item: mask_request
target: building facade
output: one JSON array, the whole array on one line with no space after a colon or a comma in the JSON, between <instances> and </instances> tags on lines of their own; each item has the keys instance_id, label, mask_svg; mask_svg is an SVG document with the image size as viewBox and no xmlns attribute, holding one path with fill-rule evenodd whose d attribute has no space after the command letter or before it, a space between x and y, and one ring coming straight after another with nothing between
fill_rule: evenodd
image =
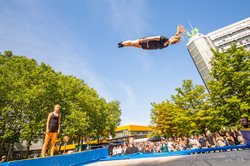
<instances>
[{"instance_id":1,"label":"building facade","mask_svg":"<svg viewBox=\"0 0 250 166\"><path fill-rule=\"evenodd\" d=\"M147 126L131 125L127 125L125 126L121 126L116 128L115 133L116 134L115 138L127 137L130 136L139 135L144 136L142 135L146 136L151 133L153 129Z\"/></svg>"},{"instance_id":2,"label":"building facade","mask_svg":"<svg viewBox=\"0 0 250 166\"><path fill-rule=\"evenodd\" d=\"M206 87L207 85L206 83L212 79L212 76L209 74L210 72L211 67L209 63L213 55L211 48L215 49L207 36L204 35L199 33L199 34L194 35L189 41L187 45L188 50L191 57L202 79Z\"/></svg>"},{"instance_id":3,"label":"building facade","mask_svg":"<svg viewBox=\"0 0 250 166\"><path fill-rule=\"evenodd\" d=\"M244 46L245 49L249 49L250 47L250 17L248 18L230 25L212 32L207 34L207 35L215 47L215 48L220 50L221 52L223 49L225 50L230 47L231 44L235 42L236 42L238 47Z\"/></svg>"},{"instance_id":4,"label":"building facade","mask_svg":"<svg viewBox=\"0 0 250 166\"><path fill-rule=\"evenodd\" d=\"M228 49L232 43L236 43L238 47L244 46L244 48L250 50L250 16L249 18L242 20L238 22L222 28L207 34L208 35L204 35L198 32L198 28L193 31L192 30L192 35L188 34L191 38L189 40L187 44L187 48L194 63L206 87L207 87L207 82L214 78L209 74L211 70L211 66L209 63L213 55L211 48L213 49L217 49L221 51ZM196 32L196 34L193 33Z\"/></svg>"}]
</instances>

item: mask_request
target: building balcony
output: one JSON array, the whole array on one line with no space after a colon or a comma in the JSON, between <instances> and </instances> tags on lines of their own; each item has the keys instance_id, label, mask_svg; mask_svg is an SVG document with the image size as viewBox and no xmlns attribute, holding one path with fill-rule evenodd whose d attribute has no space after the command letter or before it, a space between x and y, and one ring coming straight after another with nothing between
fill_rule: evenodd
<instances>
[{"instance_id":1,"label":"building balcony","mask_svg":"<svg viewBox=\"0 0 250 166\"><path fill-rule=\"evenodd\" d=\"M249 24L244 24L240 26L233 27L227 30L224 30L223 33L218 33L220 34L210 36L211 40L214 41L222 37L230 34L230 35L245 28L249 28L250 26Z\"/></svg>"}]
</instances>

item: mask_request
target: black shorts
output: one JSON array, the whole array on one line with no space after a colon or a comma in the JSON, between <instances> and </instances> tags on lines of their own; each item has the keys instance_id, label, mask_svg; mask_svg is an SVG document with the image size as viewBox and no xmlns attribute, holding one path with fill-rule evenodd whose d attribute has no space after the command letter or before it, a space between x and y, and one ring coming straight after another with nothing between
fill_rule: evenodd
<instances>
[{"instance_id":1,"label":"black shorts","mask_svg":"<svg viewBox=\"0 0 250 166\"><path fill-rule=\"evenodd\" d=\"M50 124L49 127L49 132L52 133L57 133L58 131L58 124Z\"/></svg>"},{"instance_id":2,"label":"black shorts","mask_svg":"<svg viewBox=\"0 0 250 166\"><path fill-rule=\"evenodd\" d=\"M151 50L156 49L161 49L166 47L169 45L164 46L164 43L160 42L161 41L150 40L148 41L144 41L139 43L143 49L147 49Z\"/></svg>"},{"instance_id":3,"label":"black shorts","mask_svg":"<svg viewBox=\"0 0 250 166\"><path fill-rule=\"evenodd\" d=\"M139 43L143 49L149 49L148 42L141 42Z\"/></svg>"}]
</instances>

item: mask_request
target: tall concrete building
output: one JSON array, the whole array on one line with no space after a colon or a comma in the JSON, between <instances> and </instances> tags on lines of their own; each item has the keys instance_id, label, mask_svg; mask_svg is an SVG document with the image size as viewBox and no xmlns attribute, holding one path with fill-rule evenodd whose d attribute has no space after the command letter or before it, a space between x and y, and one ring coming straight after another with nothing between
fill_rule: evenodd
<instances>
[{"instance_id":1,"label":"tall concrete building","mask_svg":"<svg viewBox=\"0 0 250 166\"><path fill-rule=\"evenodd\" d=\"M225 50L230 47L232 43L236 42L238 47L243 46L247 49L250 50L250 17L230 25L217 30L207 34L208 35L204 35L198 32L196 28L193 30L191 36L188 32L188 36L191 37L188 42L187 44L187 48L199 73L205 85L207 86L207 82L212 79L212 75L209 75L211 68L210 64L209 63L213 55L211 48L215 49L219 49L219 51Z\"/></svg>"}]
</instances>

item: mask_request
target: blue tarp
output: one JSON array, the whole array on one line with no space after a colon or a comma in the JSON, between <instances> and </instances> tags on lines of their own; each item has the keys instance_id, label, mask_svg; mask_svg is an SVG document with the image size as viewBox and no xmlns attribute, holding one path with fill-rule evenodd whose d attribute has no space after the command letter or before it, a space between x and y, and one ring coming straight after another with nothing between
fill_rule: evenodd
<instances>
[{"instance_id":1,"label":"blue tarp","mask_svg":"<svg viewBox=\"0 0 250 166\"><path fill-rule=\"evenodd\" d=\"M237 149L250 148L250 144L246 144L248 145L242 145L230 146L218 147L202 149L185 150L181 151L168 152L160 153L145 153L147 154L138 153L129 155L125 155L117 156L101 159L99 159L103 161L114 160L133 159L140 158L157 157L161 157L177 155L187 155L197 153L213 151L217 151L220 150L225 151L229 149Z\"/></svg>"},{"instance_id":2,"label":"blue tarp","mask_svg":"<svg viewBox=\"0 0 250 166\"><path fill-rule=\"evenodd\" d=\"M89 151L82 152L70 154L63 155L50 157L41 158L25 160L9 162L0 164L0 166L72 166L77 165L81 163L91 162L94 161L108 157L108 148L100 148L102 149L97 149Z\"/></svg>"}]
</instances>

